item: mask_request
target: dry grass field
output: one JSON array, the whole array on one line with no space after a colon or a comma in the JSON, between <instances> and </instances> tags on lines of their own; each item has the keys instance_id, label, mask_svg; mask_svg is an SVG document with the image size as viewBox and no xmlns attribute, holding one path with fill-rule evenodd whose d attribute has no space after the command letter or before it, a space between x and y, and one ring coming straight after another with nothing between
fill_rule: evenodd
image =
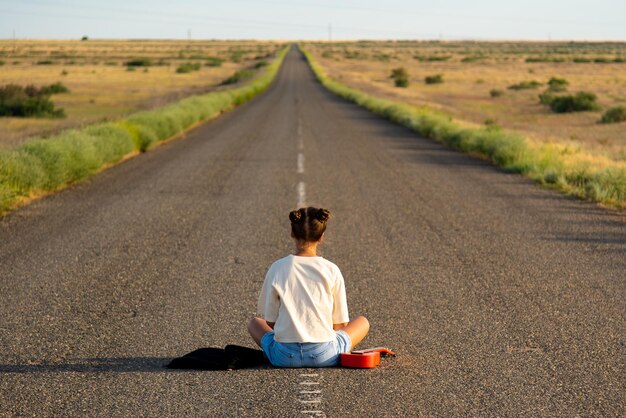
<instances>
[{"instance_id":1,"label":"dry grass field","mask_svg":"<svg viewBox=\"0 0 626 418\"><path fill-rule=\"evenodd\" d=\"M626 161L626 123L599 124L602 111L615 106L626 105L626 43L558 43L504 42L351 42L306 44L307 48L332 78L376 96L440 110L469 125L493 124L522 133L531 140L557 142L622 161ZM551 76L567 80L566 92L588 91L597 95L601 110L569 113L554 113L539 101L538 95L547 89L547 83ZM409 76L409 85L405 88L395 87L390 76L392 69L404 66ZM542 84L535 88L516 90L507 89L513 84L534 80ZM437 74L443 75L443 84L425 84L425 77ZM498 90L501 95L493 98L490 90Z\"/></svg>"},{"instance_id":2,"label":"dry grass field","mask_svg":"<svg viewBox=\"0 0 626 418\"><path fill-rule=\"evenodd\" d=\"M84 41L28 40L0 40L0 86L11 84L42 86L60 82L69 88L70 93L53 95L52 100L56 106L64 109L67 117L61 119L0 117L0 147L8 148L23 142L32 136L46 136L64 129L121 117L135 111L157 107L187 95L218 89L220 83L238 70L250 67L266 59L280 47L279 43L263 42L185 41L118 41L90 40ZM199 70L183 73L176 72L179 66L186 63L199 63ZM149 65L132 67L126 65L130 60L147 60Z\"/></svg>"}]
</instances>

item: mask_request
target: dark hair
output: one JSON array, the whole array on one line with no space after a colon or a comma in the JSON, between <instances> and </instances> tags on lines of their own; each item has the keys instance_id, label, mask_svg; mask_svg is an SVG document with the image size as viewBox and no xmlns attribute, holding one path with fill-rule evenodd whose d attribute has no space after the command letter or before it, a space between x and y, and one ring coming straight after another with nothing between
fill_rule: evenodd
<instances>
[{"instance_id":1,"label":"dark hair","mask_svg":"<svg viewBox=\"0 0 626 418\"><path fill-rule=\"evenodd\" d=\"M289 218L291 222L291 227L294 237L299 240L303 240L309 242L315 242L320 240L326 228L326 224L330 216L330 211L320 208L309 207L307 208L300 208L289 213Z\"/></svg>"}]
</instances>

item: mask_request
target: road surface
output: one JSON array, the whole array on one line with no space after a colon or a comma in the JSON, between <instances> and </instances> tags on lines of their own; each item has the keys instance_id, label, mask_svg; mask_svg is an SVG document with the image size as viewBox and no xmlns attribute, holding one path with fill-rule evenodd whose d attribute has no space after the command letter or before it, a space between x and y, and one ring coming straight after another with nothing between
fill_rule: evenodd
<instances>
[{"instance_id":1,"label":"road surface","mask_svg":"<svg viewBox=\"0 0 626 418\"><path fill-rule=\"evenodd\" d=\"M375 116L326 92L316 81L301 55L292 49L272 87L260 97L175 141L117 166L81 184L17 210L0 221L0 415L77 416L571 416L622 416L626 413L625 382L626 217L620 214L540 188L516 175L505 174L486 163L458 153ZM333 212L322 254L343 269L351 315L367 315L373 328L362 347L386 345L400 353L375 370L324 369L284 370L268 368L218 372L171 371L162 367L170 358L203 346L252 345L244 324L255 312L256 300L267 266L292 251L287 214L299 204L325 206Z\"/></svg>"}]
</instances>

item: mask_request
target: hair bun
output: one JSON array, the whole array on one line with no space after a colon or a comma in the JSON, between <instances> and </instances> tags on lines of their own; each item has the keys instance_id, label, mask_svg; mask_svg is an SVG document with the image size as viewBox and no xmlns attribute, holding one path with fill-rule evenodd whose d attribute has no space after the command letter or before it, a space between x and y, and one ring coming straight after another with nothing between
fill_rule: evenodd
<instances>
[{"instance_id":1,"label":"hair bun","mask_svg":"<svg viewBox=\"0 0 626 418\"><path fill-rule=\"evenodd\" d=\"M291 211L289 214L289 218L292 223L299 223L303 221L304 220L302 208L297 210Z\"/></svg>"},{"instance_id":2,"label":"hair bun","mask_svg":"<svg viewBox=\"0 0 626 418\"><path fill-rule=\"evenodd\" d=\"M320 208L319 210L318 208L316 215L316 219L320 221L321 222L325 222L329 219L330 215L330 211L326 210L327 209Z\"/></svg>"}]
</instances>

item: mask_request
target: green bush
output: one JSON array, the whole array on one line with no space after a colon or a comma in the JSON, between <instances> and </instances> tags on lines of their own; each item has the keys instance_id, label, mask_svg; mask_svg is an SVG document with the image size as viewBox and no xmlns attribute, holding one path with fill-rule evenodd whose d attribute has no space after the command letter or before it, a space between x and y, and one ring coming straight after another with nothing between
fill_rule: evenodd
<instances>
[{"instance_id":1,"label":"green bush","mask_svg":"<svg viewBox=\"0 0 626 418\"><path fill-rule=\"evenodd\" d=\"M30 85L25 87L13 84L9 84L4 86L0 87L0 116L25 117L48 117L59 118L65 116L64 109L56 108L49 98L50 93L45 90L53 86L40 88Z\"/></svg>"},{"instance_id":2,"label":"green bush","mask_svg":"<svg viewBox=\"0 0 626 418\"><path fill-rule=\"evenodd\" d=\"M616 106L605 111L601 118L600 122L605 124L610 123L617 123L626 121L626 106Z\"/></svg>"},{"instance_id":3,"label":"green bush","mask_svg":"<svg viewBox=\"0 0 626 418\"><path fill-rule=\"evenodd\" d=\"M377 54L373 54L372 59L376 61L383 62L389 62L392 57L388 54L380 53L375 53Z\"/></svg>"},{"instance_id":4,"label":"green bush","mask_svg":"<svg viewBox=\"0 0 626 418\"><path fill-rule=\"evenodd\" d=\"M611 166L590 171L585 166L575 165L567 167L563 159L568 157L562 149L552 144L545 144L539 147L532 146L520 135L492 126L479 129L473 128L463 128L457 124L448 116L426 108L418 108L402 103L398 103L372 96L331 79L308 52L301 48L315 74L324 86L336 94L392 121L403 125L426 137L445 143L457 149L486 157L505 170L522 174L542 184L551 184L569 193L621 207L626 206L626 169L620 166Z\"/></svg>"},{"instance_id":5,"label":"green bush","mask_svg":"<svg viewBox=\"0 0 626 418\"><path fill-rule=\"evenodd\" d=\"M253 67L255 69L259 69L268 65L268 62L264 60L263 60L254 64Z\"/></svg>"},{"instance_id":6,"label":"green bush","mask_svg":"<svg viewBox=\"0 0 626 418\"><path fill-rule=\"evenodd\" d=\"M67 87L60 82L57 82L50 85L42 87L41 90L42 94L47 95L69 93L70 91Z\"/></svg>"},{"instance_id":7,"label":"green bush","mask_svg":"<svg viewBox=\"0 0 626 418\"><path fill-rule=\"evenodd\" d=\"M36 65L54 65L55 63L54 61L50 60L41 60L36 62Z\"/></svg>"},{"instance_id":8,"label":"green bush","mask_svg":"<svg viewBox=\"0 0 626 418\"><path fill-rule=\"evenodd\" d=\"M0 60L0 66L1 66L5 65L5 61L4 60Z\"/></svg>"},{"instance_id":9,"label":"green bush","mask_svg":"<svg viewBox=\"0 0 626 418\"><path fill-rule=\"evenodd\" d=\"M223 64L224 60L222 58L209 56L209 57L206 58L206 62L205 65L209 67L219 67Z\"/></svg>"},{"instance_id":10,"label":"green bush","mask_svg":"<svg viewBox=\"0 0 626 418\"><path fill-rule=\"evenodd\" d=\"M424 79L425 83L428 84L439 84L444 82L442 74L435 74L437 75L426 76Z\"/></svg>"},{"instance_id":11,"label":"green bush","mask_svg":"<svg viewBox=\"0 0 626 418\"><path fill-rule=\"evenodd\" d=\"M413 58L421 62L435 62L448 61L453 56L449 55L414 55Z\"/></svg>"},{"instance_id":12,"label":"green bush","mask_svg":"<svg viewBox=\"0 0 626 418\"><path fill-rule=\"evenodd\" d=\"M153 65L152 60L148 58L137 58L125 62L124 65L130 68L139 67L148 67Z\"/></svg>"},{"instance_id":13,"label":"green bush","mask_svg":"<svg viewBox=\"0 0 626 418\"><path fill-rule=\"evenodd\" d=\"M550 102L549 105L553 112L560 113L564 113L582 111L590 111L599 110L599 106L596 102L597 98L595 94L587 92L578 92L574 95L558 96L554 97Z\"/></svg>"},{"instance_id":14,"label":"green bush","mask_svg":"<svg viewBox=\"0 0 626 418\"><path fill-rule=\"evenodd\" d=\"M184 63L180 65L176 68L176 73L189 73L195 71L199 71L201 67L201 63Z\"/></svg>"},{"instance_id":15,"label":"green bush","mask_svg":"<svg viewBox=\"0 0 626 418\"><path fill-rule=\"evenodd\" d=\"M472 63L476 62L481 61L487 58L486 56L478 55L476 56L466 56L463 58L461 60L462 63Z\"/></svg>"},{"instance_id":16,"label":"green bush","mask_svg":"<svg viewBox=\"0 0 626 418\"><path fill-rule=\"evenodd\" d=\"M556 96L549 90L548 90L543 93L539 94L539 99L541 104L549 106L552 102Z\"/></svg>"},{"instance_id":17,"label":"green bush","mask_svg":"<svg viewBox=\"0 0 626 418\"><path fill-rule=\"evenodd\" d=\"M491 89L490 92L490 96L494 98L496 97L500 97L500 96L504 95L504 91L497 89Z\"/></svg>"},{"instance_id":18,"label":"green bush","mask_svg":"<svg viewBox=\"0 0 626 418\"><path fill-rule=\"evenodd\" d=\"M408 87L409 83L409 78L407 70L403 67L397 67L399 68L392 69L392 71L389 78L393 79L395 87L400 87L404 88Z\"/></svg>"},{"instance_id":19,"label":"green bush","mask_svg":"<svg viewBox=\"0 0 626 418\"><path fill-rule=\"evenodd\" d=\"M46 139L35 139L11 150L0 150L0 214L9 209L20 198L45 191L55 190L63 187L69 183L81 180L97 172L107 165L115 163L131 152L148 150L155 143L169 138L183 131L199 121L214 117L236 105L245 102L266 89L276 75L288 48L284 47L277 57L253 82L233 89L193 96L158 109L136 113L121 121L94 125L78 130L65 131ZM32 86L25 88L18 86L18 90L32 92L41 91ZM7 89L0 87L0 95ZM7 90L16 90L13 86Z\"/></svg>"},{"instance_id":20,"label":"green bush","mask_svg":"<svg viewBox=\"0 0 626 418\"><path fill-rule=\"evenodd\" d=\"M544 63L542 62L551 63L561 63L566 61L565 59L560 57L546 56L543 56L539 57L527 57L525 60L526 63Z\"/></svg>"},{"instance_id":21,"label":"green bush","mask_svg":"<svg viewBox=\"0 0 626 418\"><path fill-rule=\"evenodd\" d=\"M253 77L255 73L253 70L247 69L243 69L238 71L226 79L220 84L225 85L234 84L242 81L247 80Z\"/></svg>"},{"instance_id":22,"label":"green bush","mask_svg":"<svg viewBox=\"0 0 626 418\"><path fill-rule=\"evenodd\" d=\"M567 86L569 83L566 79L562 78L551 77L548 82L548 87L550 91L555 92L561 92L566 90Z\"/></svg>"},{"instance_id":23,"label":"green bush","mask_svg":"<svg viewBox=\"0 0 626 418\"><path fill-rule=\"evenodd\" d=\"M541 83L535 80L530 80L532 81L524 81L508 86L508 89L513 90L534 89L542 85L541 84Z\"/></svg>"},{"instance_id":24,"label":"green bush","mask_svg":"<svg viewBox=\"0 0 626 418\"><path fill-rule=\"evenodd\" d=\"M242 58L245 56L246 52L245 50L234 50L230 52L230 61L237 63L241 62Z\"/></svg>"}]
</instances>

